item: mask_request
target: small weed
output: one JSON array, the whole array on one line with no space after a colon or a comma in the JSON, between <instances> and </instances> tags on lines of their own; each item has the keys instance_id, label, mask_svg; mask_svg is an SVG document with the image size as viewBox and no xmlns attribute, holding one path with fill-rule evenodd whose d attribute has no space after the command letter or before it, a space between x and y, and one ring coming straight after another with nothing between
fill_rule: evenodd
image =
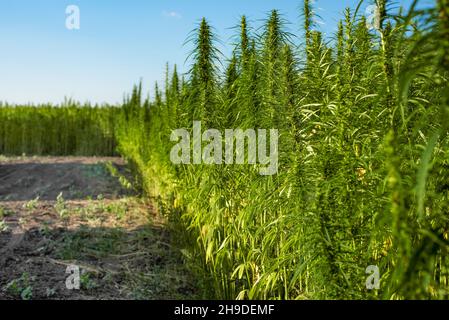
<instances>
[{"instance_id":1,"label":"small weed","mask_svg":"<svg viewBox=\"0 0 449 320\"><path fill-rule=\"evenodd\" d=\"M0 219L2 219L11 215L12 215L12 212L4 208L0 207Z\"/></svg>"},{"instance_id":2,"label":"small weed","mask_svg":"<svg viewBox=\"0 0 449 320\"><path fill-rule=\"evenodd\" d=\"M22 291L20 297L21 295L22 300L31 300L33 295L32 291L32 287L27 287Z\"/></svg>"},{"instance_id":3,"label":"small weed","mask_svg":"<svg viewBox=\"0 0 449 320\"><path fill-rule=\"evenodd\" d=\"M27 273L23 273L21 277L19 279L15 279L8 283L5 288L6 292L7 292L12 295L17 296L21 296L19 297L23 300L31 300L33 295L33 289L31 285L31 281L34 281L34 277L29 277L31 276Z\"/></svg>"},{"instance_id":4,"label":"small weed","mask_svg":"<svg viewBox=\"0 0 449 320\"><path fill-rule=\"evenodd\" d=\"M88 291L94 289L98 287L97 283L91 279L91 277L90 273L86 272L81 274L80 279L81 288Z\"/></svg>"},{"instance_id":5,"label":"small weed","mask_svg":"<svg viewBox=\"0 0 449 320\"><path fill-rule=\"evenodd\" d=\"M26 219L25 219L21 217L21 219L20 217L18 221L19 225L21 225L22 226L27 223Z\"/></svg>"},{"instance_id":6,"label":"small weed","mask_svg":"<svg viewBox=\"0 0 449 320\"><path fill-rule=\"evenodd\" d=\"M49 237L51 233L49 226L49 223L47 222L43 222L42 225L39 230L40 234L44 237Z\"/></svg>"},{"instance_id":7,"label":"small weed","mask_svg":"<svg viewBox=\"0 0 449 320\"><path fill-rule=\"evenodd\" d=\"M127 207L126 204L119 202L121 203L112 203L106 206L104 211L109 212L107 213L115 214L115 215L118 220L122 220L126 215L127 211Z\"/></svg>"},{"instance_id":8,"label":"small weed","mask_svg":"<svg viewBox=\"0 0 449 320\"><path fill-rule=\"evenodd\" d=\"M46 297L48 298L52 297L56 294L56 290L53 288L47 288L46 291Z\"/></svg>"},{"instance_id":9,"label":"small weed","mask_svg":"<svg viewBox=\"0 0 449 320\"><path fill-rule=\"evenodd\" d=\"M4 220L0 220L0 232L4 232L8 230L8 226Z\"/></svg>"},{"instance_id":10,"label":"small weed","mask_svg":"<svg viewBox=\"0 0 449 320\"><path fill-rule=\"evenodd\" d=\"M132 185L124 176L120 176L119 179L120 184L126 189L128 190L132 189Z\"/></svg>"},{"instance_id":11,"label":"small weed","mask_svg":"<svg viewBox=\"0 0 449 320\"><path fill-rule=\"evenodd\" d=\"M58 195L56 203L54 207L56 211L59 215L62 219L63 218L67 217L68 213L69 213L64 199L63 196L62 192Z\"/></svg>"},{"instance_id":12,"label":"small weed","mask_svg":"<svg viewBox=\"0 0 449 320\"><path fill-rule=\"evenodd\" d=\"M31 212L32 211L34 211L37 207L37 205L40 199L40 197L39 196L34 199L29 201L23 205L23 208Z\"/></svg>"},{"instance_id":13,"label":"small weed","mask_svg":"<svg viewBox=\"0 0 449 320\"><path fill-rule=\"evenodd\" d=\"M107 162L105 165L106 167L109 171L111 175L112 176L118 178L120 183L124 189L130 190L132 189L132 185L126 178L126 177L121 174L120 173L117 168L111 162Z\"/></svg>"}]
</instances>

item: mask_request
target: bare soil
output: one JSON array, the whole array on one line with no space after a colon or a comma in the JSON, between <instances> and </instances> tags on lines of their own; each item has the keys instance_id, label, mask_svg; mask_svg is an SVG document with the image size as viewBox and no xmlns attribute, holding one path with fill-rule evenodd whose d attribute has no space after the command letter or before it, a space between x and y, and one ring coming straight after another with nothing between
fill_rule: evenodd
<instances>
[{"instance_id":1,"label":"bare soil","mask_svg":"<svg viewBox=\"0 0 449 320\"><path fill-rule=\"evenodd\" d=\"M130 181L124 160L116 158L4 158L0 159L0 299L87 299L194 299L196 294L192 278L184 264L180 251L173 244L163 218L156 214L152 205L138 197L135 192L124 187L123 181ZM76 268L80 274L79 289L70 288L71 280Z\"/></svg>"},{"instance_id":2,"label":"bare soil","mask_svg":"<svg viewBox=\"0 0 449 320\"><path fill-rule=\"evenodd\" d=\"M39 197L40 200L56 200L57 196L62 192L65 199L85 199L89 197L96 198L99 194L110 198L117 198L130 193L122 188L118 180L110 175L107 168L104 164L109 163L115 166L119 173L123 174L126 170L126 166L123 160L119 158L57 158L51 157L45 158L42 157L38 158L15 158L0 160L0 201L27 201L35 199Z\"/></svg>"}]
</instances>

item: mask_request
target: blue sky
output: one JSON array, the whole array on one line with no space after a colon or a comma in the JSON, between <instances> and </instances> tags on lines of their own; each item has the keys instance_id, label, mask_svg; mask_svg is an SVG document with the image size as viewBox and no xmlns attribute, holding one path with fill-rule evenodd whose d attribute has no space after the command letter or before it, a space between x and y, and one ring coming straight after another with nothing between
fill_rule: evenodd
<instances>
[{"instance_id":1,"label":"blue sky","mask_svg":"<svg viewBox=\"0 0 449 320\"><path fill-rule=\"evenodd\" d=\"M152 89L154 81L162 81L166 62L178 64L181 71L186 71L190 64L184 60L192 47L183 45L189 33L203 16L207 17L222 42L227 44L235 31L230 28L237 25L241 15L246 14L254 26L258 27L271 9L277 8L290 23L289 28L292 33L299 34L301 0L120 0L1 0L0 8L0 100L12 103L60 103L66 96L82 102L89 100L94 103L118 103L137 81L142 77L146 90ZM358 0L315 0L315 6L321 18L320 28L329 35L334 32L338 20L345 7L356 7ZM81 30L67 30L65 26L66 16L65 10L68 5L76 5L80 8ZM409 0L399 0L398 3L409 3ZM222 48L225 53L229 48Z\"/></svg>"}]
</instances>

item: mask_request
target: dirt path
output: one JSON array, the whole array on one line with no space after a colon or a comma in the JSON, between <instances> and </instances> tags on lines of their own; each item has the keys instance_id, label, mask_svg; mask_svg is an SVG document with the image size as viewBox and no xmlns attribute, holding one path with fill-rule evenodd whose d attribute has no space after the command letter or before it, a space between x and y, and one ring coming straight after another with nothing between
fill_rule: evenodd
<instances>
[{"instance_id":1,"label":"dirt path","mask_svg":"<svg viewBox=\"0 0 449 320\"><path fill-rule=\"evenodd\" d=\"M179 250L174 247L162 218L154 214L153 208L134 194L129 188L125 164L121 159L111 158L31 158L9 159L2 158L0 162L0 299L190 299L195 298L195 290L190 276L184 265Z\"/></svg>"}]
</instances>

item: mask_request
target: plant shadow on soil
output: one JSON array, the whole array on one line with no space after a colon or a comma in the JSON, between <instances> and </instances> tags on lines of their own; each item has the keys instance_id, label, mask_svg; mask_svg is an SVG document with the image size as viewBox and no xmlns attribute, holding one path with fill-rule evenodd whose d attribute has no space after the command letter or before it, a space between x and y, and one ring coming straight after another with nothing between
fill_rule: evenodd
<instances>
[{"instance_id":1,"label":"plant shadow on soil","mask_svg":"<svg viewBox=\"0 0 449 320\"><path fill-rule=\"evenodd\" d=\"M95 198L102 196L112 199L122 197L132 193L123 187L119 178L126 176L126 165L120 161L106 158L97 159L103 162L93 162L87 158L80 158L80 160L66 159L60 160L49 158L43 158L43 160L32 159L27 159L0 163L0 201L29 201L38 198L41 200L55 200L60 193L68 200ZM111 175L111 170L120 177L115 177Z\"/></svg>"},{"instance_id":2,"label":"plant shadow on soil","mask_svg":"<svg viewBox=\"0 0 449 320\"><path fill-rule=\"evenodd\" d=\"M195 290L185 273L181 255L171 248L169 236L162 227L147 226L132 230L102 227L94 228L82 226L69 231L63 227L49 230L34 228L26 231L22 234L14 235L10 232L2 233L0 237L0 245L10 243L13 236L21 237L17 243L3 252L0 258L0 299L65 299L69 300L112 299L167 299L194 298ZM73 267L79 268L80 278L80 289L69 290L66 285L67 280L73 272Z\"/></svg>"},{"instance_id":3,"label":"plant shadow on soil","mask_svg":"<svg viewBox=\"0 0 449 320\"><path fill-rule=\"evenodd\" d=\"M0 299L114 300L127 299L197 299L197 291L191 274L186 267L180 250L173 244L172 237L163 218L156 213L152 205L135 195L135 191L123 187L127 180L120 181L127 167L116 159L111 168L92 159L46 159L24 159L0 163ZM80 274L79 289L69 290L66 282L76 274L78 269Z\"/></svg>"}]
</instances>

